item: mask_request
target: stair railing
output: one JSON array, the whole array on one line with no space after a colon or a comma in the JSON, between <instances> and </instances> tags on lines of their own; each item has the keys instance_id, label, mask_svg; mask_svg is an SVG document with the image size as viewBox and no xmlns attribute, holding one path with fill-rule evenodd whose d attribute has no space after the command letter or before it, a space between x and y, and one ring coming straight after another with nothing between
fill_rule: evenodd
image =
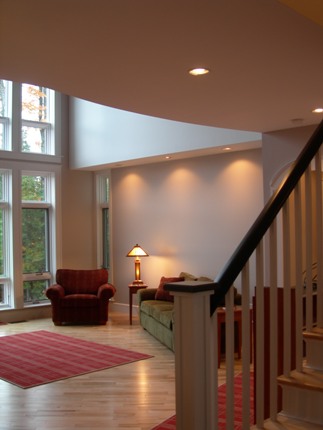
<instances>
[{"instance_id":1,"label":"stair railing","mask_svg":"<svg viewBox=\"0 0 323 430\"><path fill-rule=\"evenodd\" d=\"M234 253L212 284L188 282L169 284L165 287L175 295L175 346L177 430L213 430L218 428L220 418L216 388L222 379L223 370L215 371L219 366L217 309L225 296L225 365L226 399L226 429L233 429L235 417L235 385L236 361L233 284L240 278L242 299L242 357L239 367L242 373L243 392L241 421L243 429L251 428L253 422L261 429L266 419L276 420L281 407L281 394L276 378L282 373L287 376L293 369L301 369L304 357L302 333L304 329L312 330L314 326L323 327L323 249L322 192L322 159L323 125L322 121L296 160L283 182L270 199ZM250 410L254 410L254 419L250 423ZM316 272L313 277L313 261ZM255 390L254 400L250 394Z\"/></svg>"}]
</instances>

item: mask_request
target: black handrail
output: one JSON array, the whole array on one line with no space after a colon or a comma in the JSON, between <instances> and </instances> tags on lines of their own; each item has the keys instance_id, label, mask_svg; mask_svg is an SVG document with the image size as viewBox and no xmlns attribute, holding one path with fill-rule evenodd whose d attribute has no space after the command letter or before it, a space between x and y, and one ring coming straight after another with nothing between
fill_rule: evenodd
<instances>
[{"instance_id":1,"label":"black handrail","mask_svg":"<svg viewBox=\"0 0 323 430\"><path fill-rule=\"evenodd\" d=\"M230 288L256 248L281 209L294 189L314 157L323 142L323 121L321 121L306 145L299 155L285 178L278 189L269 200L252 226L240 243L233 254L215 280L215 294L211 296L211 316L216 308Z\"/></svg>"}]
</instances>

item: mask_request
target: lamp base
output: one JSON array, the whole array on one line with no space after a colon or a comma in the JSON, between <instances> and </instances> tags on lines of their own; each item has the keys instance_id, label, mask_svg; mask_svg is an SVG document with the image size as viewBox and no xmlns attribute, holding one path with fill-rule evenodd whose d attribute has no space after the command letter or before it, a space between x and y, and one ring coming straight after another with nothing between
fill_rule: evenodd
<instances>
[{"instance_id":1,"label":"lamp base","mask_svg":"<svg viewBox=\"0 0 323 430\"><path fill-rule=\"evenodd\" d=\"M140 285L144 283L142 280L135 280L131 283L134 285Z\"/></svg>"}]
</instances>

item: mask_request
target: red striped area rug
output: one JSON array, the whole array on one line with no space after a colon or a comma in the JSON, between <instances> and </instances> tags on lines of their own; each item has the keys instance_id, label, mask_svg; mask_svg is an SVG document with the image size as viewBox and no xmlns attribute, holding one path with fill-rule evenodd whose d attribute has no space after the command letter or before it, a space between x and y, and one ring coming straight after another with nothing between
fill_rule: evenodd
<instances>
[{"instance_id":1,"label":"red striped area rug","mask_svg":"<svg viewBox=\"0 0 323 430\"><path fill-rule=\"evenodd\" d=\"M243 396L242 387L242 373L234 377L234 394L235 398L234 411L234 430L242 430L242 400ZM226 383L218 387L218 423L217 430L226 430ZM159 425L153 428L152 430L176 430L176 414ZM253 376L251 373L250 388L250 425L254 424L254 413L253 409L254 401L254 391Z\"/></svg>"},{"instance_id":2,"label":"red striped area rug","mask_svg":"<svg viewBox=\"0 0 323 430\"><path fill-rule=\"evenodd\" d=\"M0 337L0 378L22 388L28 388L80 375L113 367L153 357L152 356L119 348L78 339L68 336L42 330L33 332Z\"/></svg>"}]
</instances>

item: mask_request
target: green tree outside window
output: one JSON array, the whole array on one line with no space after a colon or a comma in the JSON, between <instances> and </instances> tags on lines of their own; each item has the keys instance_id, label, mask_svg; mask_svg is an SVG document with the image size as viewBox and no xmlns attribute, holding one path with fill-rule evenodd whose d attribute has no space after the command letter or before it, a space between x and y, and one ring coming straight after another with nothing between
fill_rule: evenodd
<instances>
[{"instance_id":1,"label":"green tree outside window","mask_svg":"<svg viewBox=\"0 0 323 430\"><path fill-rule=\"evenodd\" d=\"M22 207L22 248L23 274L34 274L47 272L49 269L48 235L49 237L48 226L48 208L35 207L31 208ZM22 177L22 200L32 202L45 202L45 178L41 176L36 176L26 175ZM41 280L24 281L24 301L35 303L46 299L45 292L47 285L47 281Z\"/></svg>"}]
</instances>

